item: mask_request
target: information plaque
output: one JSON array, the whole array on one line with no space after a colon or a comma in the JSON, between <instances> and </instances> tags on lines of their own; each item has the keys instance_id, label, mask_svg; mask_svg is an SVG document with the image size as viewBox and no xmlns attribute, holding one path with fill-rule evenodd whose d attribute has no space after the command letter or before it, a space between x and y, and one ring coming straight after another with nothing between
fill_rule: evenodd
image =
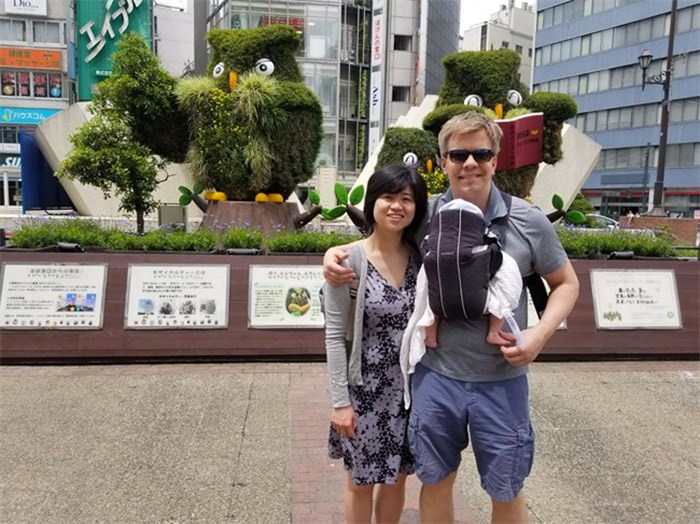
<instances>
[{"instance_id":1,"label":"information plaque","mask_svg":"<svg viewBox=\"0 0 700 524\"><path fill-rule=\"evenodd\" d=\"M321 310L319 292L323 283L322 266L310 265L294 266L250 265L250 272L248 324L250 328L324 328L324 316Z\"/></svg>"},{"instance_id":2,"label":"information plaque","mask_svg":"<svg viewBox=\"0 0 700 524\"><path fill-rule=\"evenodd\" d=\"M682 324L674 270L623 270L591 269L590 274L596 325L598 329L682 329Z\"/></svg>"},{"instance_id":3,"label":"information plaque","mask_svg":"<svg viewBox=\"0 0 700 524\"><path fill-rule=\"evenodd\" d=\"M22 264L5 262L2 267L0 298L0 326L4 329L38 329L91 330L102 329L107 268L107 264Z\"/></svg>"},{"instance_id":4,"label":"information plaque","mask_svg":"<svg viewBox=\"0 0 700 524\"><path fill-rule=\"evenodd\" d=\"M196 265L130 264L128 270L127 293L125 307L125 329L224 329L228 328L229 265Z\"/></svg>"}]
</instances>

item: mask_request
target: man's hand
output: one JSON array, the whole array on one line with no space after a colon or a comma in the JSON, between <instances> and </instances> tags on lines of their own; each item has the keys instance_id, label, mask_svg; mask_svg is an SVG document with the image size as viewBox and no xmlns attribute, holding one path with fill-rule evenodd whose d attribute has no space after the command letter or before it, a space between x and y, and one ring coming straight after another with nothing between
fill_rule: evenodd
<instances>
[{"instance_id":1,"label":"man's hand","mask_svg":"<svg viewBox=\"0 0 700 524\"><path fill-rule=\"evenodd\" d=\"M352 281L356 275L352 269L342 264L349 256L343 247L334 247L325 252L323 263L323 274L325 279L330 285L335 286L346 284Z\"/></svg>"},{"instance_id":2,"label":"man's hand","mask_svg":"<svg viewBox=\"0 0 700 524\"><path fill-rule=\"evenodd\" d=\"M520 367L530 364L535 360L542 350L546 340L539 329L534 328L521 331L526 344L518 346L514 335L500 330L499 335L511 343L509 346L499 346L505 358L511 365Z\"/></svg>"},{"instance_id":3,"label":"man's hand","mask_svg":"<svg viewBox=\"0 0 700 524\"><path fill-rule=\"evenodd\" d=\"M340 436L354 438L357 420L356 422L356 415L351 405L339 408L334 408L331 420L332 425L340 435Z\"/></svg>"}]
</instances>

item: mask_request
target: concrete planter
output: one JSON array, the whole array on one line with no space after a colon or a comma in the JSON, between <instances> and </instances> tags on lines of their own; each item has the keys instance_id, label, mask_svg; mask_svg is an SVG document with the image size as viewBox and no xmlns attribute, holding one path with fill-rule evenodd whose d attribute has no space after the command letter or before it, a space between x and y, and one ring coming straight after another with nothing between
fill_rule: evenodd
<instances>
[{"instance_id":1,"label":"concrete planter","mask_svg":"<svg viewBox=\"0 0 700 524\"><path fill-rule=\"evenodd\" d=\"M321 359L325 357L323 329L284 329L264 330L247 328L249 269L250 264L279 265L318 265L322 263L322 255L243 255L220 257L209 254L117 253L65 253L0 250L0 262L31 263L63 262L68 263L108 263L108 273L103 330L96 331L35 330L31 331L0 330L0 361L5 364L21 360L69 361L74 360L203 360L232 359L243 360L264 358L285 359ZM581 283L581 293L576 307L567 321L567 330L556 332L540 358L545 359L621 357L675 357L694 358L698 357L700 264L693 261L661 260L598 260L579 259L572 261ZM229 327L225 330L163 330L145 331L123 330L128 264L136 262L147 264L230 264L229 303ZM675 273L683 322L682 330L643 330L609 331L597 330L595 325L589 271L595 268L622 269L672 269Z\"/></svg>"}]
</instances>

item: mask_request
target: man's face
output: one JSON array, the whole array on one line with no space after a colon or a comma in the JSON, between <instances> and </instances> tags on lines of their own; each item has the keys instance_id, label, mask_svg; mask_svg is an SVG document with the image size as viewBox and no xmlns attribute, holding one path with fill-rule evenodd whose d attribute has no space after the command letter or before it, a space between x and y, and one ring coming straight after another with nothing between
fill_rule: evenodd
<instances>
[{"instance_id":1,"label":"man's face","mask_svg":"<svg viewBox=\"0 0 700 524\"><path fill-rule=\"evenodd\" d=\"M463 162L456 162L446 154L441 159L441 167L448 176L454 198L462 198L484 209L488 200L492 179L496 169L497 159L495 155L490 160L478 163L472 154ZM448 143L447 151L464 150L472 151L483 150L491 150L492 146L487 134L483 129L472 132L453 136Z\"/></svg>"}]
</instances>

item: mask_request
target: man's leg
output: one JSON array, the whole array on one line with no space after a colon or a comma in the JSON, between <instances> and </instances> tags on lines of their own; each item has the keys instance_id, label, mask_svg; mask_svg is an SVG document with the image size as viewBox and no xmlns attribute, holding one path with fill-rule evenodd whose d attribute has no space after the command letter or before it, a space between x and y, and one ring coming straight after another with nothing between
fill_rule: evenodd
<instances>
[{"instance_id":1,"label":"man's leg","mask_svg":"<svg viewBox=\"0 0 700 524\"><path fill-rule=\"evenodd\" d=\"M434 484L422 484L419 503L421 523L426 524L450 524L454 522L453 486L456 478L457 472L455 471L439 482Z\"/></svg>"},{"instance_id":2,"label":"man's leg","mask_svg":"<svg viewBox=\"0 0 700 524\"><path fill-rule=\"evenodd\" d=\"M527 524L528 520L528 512L522 490L514 499L508 502L502 502L492 499L492 524Z\"/></svg>"}]
</instances>

